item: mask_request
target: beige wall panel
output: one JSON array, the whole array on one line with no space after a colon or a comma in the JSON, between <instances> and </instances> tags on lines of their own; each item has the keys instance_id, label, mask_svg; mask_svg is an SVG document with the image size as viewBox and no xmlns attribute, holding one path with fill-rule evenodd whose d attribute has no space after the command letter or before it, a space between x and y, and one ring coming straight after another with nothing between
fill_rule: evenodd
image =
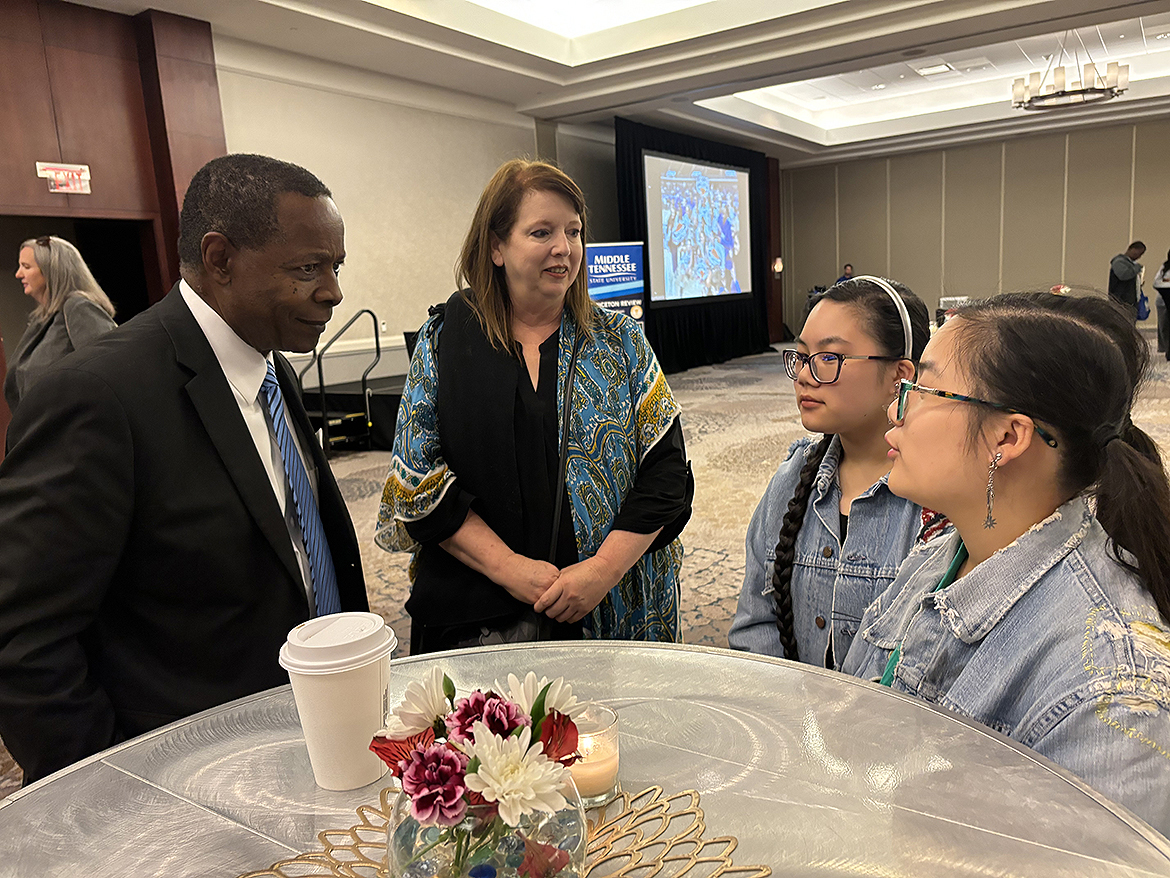
<instances>
[{"instance_id":1,"label":"beige wall panel","mask_svg":"<svg viewBox=\"0 0 1170 878\"><path fill-rule=\"evenodd\" d=\"M1049 287L1060 280L1064 181L1064 135L1051 135L1008 141L1006 145L1003 250L1003 288L1005 292Z\"/></svg>"},{"instance_id":2,"label":"beige wall panel","mask_svg":"<svg viewBox=\"0 0 1170 878\"><path fill-rule=\"evenodd\" d=\"M1146 284L1147 296L1152 289L1153 274L1165 259L1170 246L1170 119L1140 123L1137 128L1133 218L1133 238L1144 242L1149 249L1141 261L1147 268ZM1121 244L1113 252L1119 252Z\"/></svg>"},{"instance_id":3,"label":"beige wall panel","mask_svg":"<svg viewBox=\"0 0 1170 878\"><path fill-rule=\"evenodd\" d=\"M997 293L1000 230L1001 174L1002 147L997 143L946 150L945 181L945 213L943 295L984 298Z\"/></svg>"},{"instance_id":4,"label":"beige wall panel","mask_svg":"<svg viewBox=\"0 0 1170 878\"><path fill-rule=\"evenodd\" d=\"M1066 230L1064 282L1075 287L1086 286L1107 290L1108 266L1113 256L1125 250L1129 242L1130 197L1133 132L1131 124L1073 132L1069 137L1067 225Z\"/></svg>"},{"instance_id":5,"label":"beige wall panel","mask_svg":"<svg viewBox=\"0 0 1170 878\"><path fill-rule=\"evenodd\" d=\"M264 153L308 167L330 187L346 222L347 261L341 276L345 300L336 310L332 325L340 326L357 310L370 307L387 325L383 343L401 341L401 331L422 325L429 305L446 300L454 288L453 266L480 192L498 165L509 158L533 154L534 131L289 82L220 67L219 78L228 150ZM369 330L354 327L356 339L371 337Z\"/></svg>"},{"instance_id":6,"label":"beige wall panel","mask_svg":"<svg viewBox=\"0 0 1170 878\"><path fill-rule=\"evenodd\" d=\"M941 285L942 210L942 151L892 157L890 161L890 277L908 285L925 303L932 314L937 306Z\"/></svg>"},{"instance_id":7,"label":"beige wall panel","mask_svg":"<svg viewBox=\"0 0 1170 878\"><path fill-rule=\"evenodd\" d=\"M791 315L790 327L798 334L803 323L805 295L813 286L830 284L839 276L836 261L836 223L834 170L831 165L788 172L792 197L792 217L790 223L794 245L792 257L786 261L785 271L790 274L793 286L792 302L796 312Z\"/></svg>"},{"instance_id":8,"label":"beige wall panel","mask_svg":"<svg viewBox=\"0 0 1170 878\"><path fill-rule=\"evenodd\" d=\"M884 276L888 271L887 260L886 159L842 163L838 168L839 251L841 267L845 263L852 263L856 274L873 274Z\"/></svg>"},{"instance_id":9,"label":"beige wall panel","mask_svg":"<svg viewBox=\"0 0 1170 878\"><path fill-rule=\"evenodd\" d=\"M613 144L571 134L562 130L557 132L557 154L559 166L576 181L585 195L588 212L588 237L591 242L615 242L620 240L617 201L615 153Z\"/></svg>"}]
</instances>

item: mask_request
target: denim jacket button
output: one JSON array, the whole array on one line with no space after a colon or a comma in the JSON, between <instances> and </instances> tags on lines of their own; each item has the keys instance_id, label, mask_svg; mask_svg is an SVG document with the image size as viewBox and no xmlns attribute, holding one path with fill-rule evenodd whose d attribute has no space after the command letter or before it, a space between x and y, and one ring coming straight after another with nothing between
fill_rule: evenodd
<instances>
[{"instance_id":1,"label":"denim jacket button","mask_svg":"<svg viewBox=\"0 0 1170 878\"><path fill-rule=\"evenodd\" d=\"M825 629L826 621L824 617L818 615L815 619L816 626L820 629Z\"/></svg>"},{"instance_id":2,"label":"denim jacket button","mask_svg":"<svg viewBox=\"0 0 1170 878\"><path fill-rule=\"evenodd\" d=\"M823 557L827 558L831 558L833 554L833 550L831 546L825 546L822 551Z\"/></svg>"}]
</instances>

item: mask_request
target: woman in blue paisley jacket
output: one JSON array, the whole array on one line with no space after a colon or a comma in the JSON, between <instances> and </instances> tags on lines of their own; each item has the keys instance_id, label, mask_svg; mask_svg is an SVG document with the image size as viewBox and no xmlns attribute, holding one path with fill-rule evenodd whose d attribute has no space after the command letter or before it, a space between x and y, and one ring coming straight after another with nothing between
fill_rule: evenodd
<instances>
[{"instance_id":1,"label":"woman in blue paisley jacket","mask_svg":"<svg viewBox=\"0 0 1170 878\"><path fill-rule=\"evenodd\" d=\"M586 213L582 191L562 171L545 163L514 160L499 168L480 198L458 265L458 281L465 286L424 324L409 369L374 540L387 551L412 551L412 592L406 606L412 617L412 653L480 644L580 637L673 641L678 639L678 573L683 549L677 537L689 517L693 486L686 460L677 404L639 325L626 316L601 310L589 301L583 269Z\"/></svg>"}]
</instances>

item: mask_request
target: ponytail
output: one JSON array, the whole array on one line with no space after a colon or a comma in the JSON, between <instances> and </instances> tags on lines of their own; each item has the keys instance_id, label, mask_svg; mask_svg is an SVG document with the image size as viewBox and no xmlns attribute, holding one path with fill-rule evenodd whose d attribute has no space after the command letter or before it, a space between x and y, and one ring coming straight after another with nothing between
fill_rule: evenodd
<instances>
[{"instance_id":1,"label":"ponytail","mask_svg":"<svg viewBox=\"0 0 1170 878\"><path fill-rule=\"evenodd\" d=\"M1120 433L1106 439L1102 451L1101 475L1096 488L1096 517L1111 539L1115 559L1142 579L1164 618L1170 619L1170 484L1156 447L1150 437L1130 422L1125 425ZM1137 564L1122 554L1122 549L1129 553Z\"/></svg>"},{"instance_id":2,"label":"ponytail","mask_svg":"<svg viewBox=\"0 0 1170 878\"><path fill-rule=\"evenodd\" d=\"M788 505L779 533L772 578L778 631L785 658L799 662L799 653L795 630L791 583L795 559L795 542L803 524L813 483L833 438L832 434L825 434L803 466L794 494Z\"/></svg>"},{"instance_id":3,"label":"ponytail","mask_svg":"<svg viewBox=\"0 0 1170 878\"><path fill-rule=\"evenodd\" d=\"M1033 417L1053 430L1060 442L1058 480L1069 498L1090 490L1095 495L1097 519L1109 537L1114 558L1141 580L1164 618L1170 619L1170 484L1157 447L1149 436L1133 424L1129 413L1149 366L1149 345L1134 327L1131 313L1106 300L1033 293L1005 295L960 309L956 331L962 334L955 353L960 365L974 378L974 392ZM969 407L973 438L989 413L982 407Z\"/></svg>"}]
</instances>

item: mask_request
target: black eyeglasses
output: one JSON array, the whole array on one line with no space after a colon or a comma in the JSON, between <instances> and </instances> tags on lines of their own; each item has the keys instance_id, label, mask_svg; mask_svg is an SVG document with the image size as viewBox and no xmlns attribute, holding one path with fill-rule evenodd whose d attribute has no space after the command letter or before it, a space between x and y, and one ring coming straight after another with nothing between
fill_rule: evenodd
<instances>
[{"instance_id":1,"label":"black eyeglasses","mask_svg":"<svg viewBox=\"0 0 1170 878\"><path fill-rule=\"evenodd\" d=\"M910 391L927 394L954 401L965 402L983 405L1005 413L1020 414L1032 419L1037 433L1049 447L1056 448L1058 443L1055 438L1036 423L1035 417L1019 410L996 403L952 392L935 389L907 381L903 378L899 383L899 391L897 401L896 422L900 424L903 420L908 395Z\"/></svg>"},{"instance_id":2,"label":"black eyeglasses","mask_svg":"<svg viewBox=\"0 0 1170 878\"><path fill-rule=\"evenodd\" d=\"M782 353L786 373L792 380L796 380L801 370L807 365L811 376L818 384L832 384L839 379L843 360L865 360L898 361L904 357L846 355L833 352L821 352L806 354L789 348Z\"/></svg>"},{"instance_id":3,"label":"black eyeglasses","mask_svg":"<svg viewBox=\"0 0 1170 878\"><path fill-rule=\"evenodd\" d=\"M47 247L47 248L51 246L51 236L41 236L33 240L39 246Z\"/></svg>"}]
</instances>

